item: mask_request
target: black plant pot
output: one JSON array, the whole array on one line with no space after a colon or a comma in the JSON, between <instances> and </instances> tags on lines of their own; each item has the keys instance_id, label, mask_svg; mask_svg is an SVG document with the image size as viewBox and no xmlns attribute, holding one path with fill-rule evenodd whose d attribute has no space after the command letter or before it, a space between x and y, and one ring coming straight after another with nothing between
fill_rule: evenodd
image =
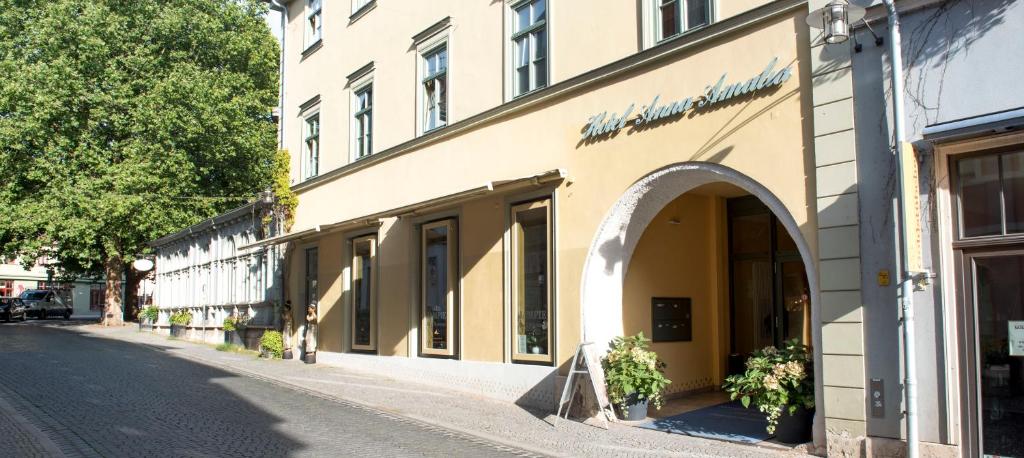
<instances>
[{"instance_id":1,"label":"black plant pot","mask_svg":"<svg viewBox=\"0 0 1024 458\"><path fill-rule=\"evenodd\" d=\"M316 352L307 352L304 358L304 362L307 364L315 364L316 362Z\"/></svg>"},{"instance_id":2,"label":"black plant pot","mask_svg":"<svg viewBox=\"0 0 1024 458\"><path fill-rule=\"evenodd\" d=\"M292 350L288 349L283 351L282 359L289 360L293 358L293 355Z\"/></svg>"},{"instance_id":3,"label":"black plant pot","mask_svg":"<svg viewBox=\"0 0 1024 458\"><path fill-rule=\"evenodd\" d=\"M624 408L620 408L621 412L620 413L625 421L642 421L647 418L649 399L639 399L635 393L631 395L627 396L627 404Z\"/></svg>"},{"instance_id":4,"label":"black plant pot","mask_svg":"<svg viewBox=\"0 0 1024 458\"><path fill-rule=\"evenodd\" d=\"M182 325L172 324L170 327L171 336L178 338L184 338L186 334L187 326Z\"/></svg>"},{"instance_id":5,"label":"black plant pot","mask_svg":"<svg viewBox=\"0 0 1024 458\"><path fill-rule=\"evenodd\" d=\"M238 330L233 331L224 331L224 343L239 346L244 346L244 343L241 334Z\"/></svg>"},{"instance_id":6,"label":"black plant pot","mask_svg":"<svg viewBox=\"0 0 1024 458\"><path fill-rule=\"evenodd\" d=\"M789 415L789 407L784 407L776 428L775 438L780 442L788 444L800 444L810 441L812 436L812 430L813 410L807 410L802 406L797 408L793 415Z\"/></svg>"}]
</instances>

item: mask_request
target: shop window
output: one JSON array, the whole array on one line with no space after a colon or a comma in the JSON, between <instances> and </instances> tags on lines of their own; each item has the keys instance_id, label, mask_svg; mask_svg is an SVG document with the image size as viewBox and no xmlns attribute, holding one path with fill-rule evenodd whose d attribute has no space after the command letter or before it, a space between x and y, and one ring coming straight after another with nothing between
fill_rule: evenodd
<instances>
[{"instance_id":1,"label":"shop window","mask_svg":"<svg viewBox=\"0 0 1024 458\"><path fill-rule=\"evenodd\" d=\"M307 0L306 11L306 21L305 38L306 48L310 48L319 43L322 38L322 0Z\"/></svg>"},{"instance_id":2,"label":"shop window","mask_svg":"<svg viewBox=\"0 0 1024 458\"><path fill-rule=\"evenodd\" d=\"M372 235L353 239L351 243L352 256L351 267L352 271L350 288L352 300L352 349L363 351L376 351L376 334L375 325L376 321L374 285L376 278L375 273L376 237Z\"/></svg>"},{"instance_id":3,"label":"shop window","mask_svg":"<svg viewBox=\"0 0 1024 458\"><path fill-rule=\"evenodd\" d=\"M511 251L511 299L513 322L513 360L551 363L553 359L552 332L552 298L551 275L552 270L551 221L551 207L549 199L512 206Z\"/></svg>"},{"instance_id":4,"label":"shop window","mask_svg":"<svg viewBox=\"0 0 1024 458\"><path fill-rule=\"evenodd\" d=\"M518 96L546 86L548 82L548 50L547 15L546 0L531 0L514 4L512 8L512 33L511 37L512 45L513 96Z\"/></svg>"},{"instance_id":5,"label":"shop window","mask_svg":"<svg viewBox=\"0 0 1024 458\"><path fill-rule=\"evenodd\" d=\"M710 24L712 20L712 14L713 0L654 0L654 22L655 42L667 39L689 30Z\"/></svg>"},{"instance_id":6,"label":"shop window","mask_svg":"<svg viewBox=\"0 0 1024 458\"><path fill-rule=\"evenodd\" d=\"M90 311L102 311L104 307L106 289L104 284L92 284L90 287L90 303L89 307Z\"/></svg>"},{"instance_id":7,"label":"shop window","mask_svg":"<svg viewBox=\"0 0 1024 458\"><path fill-rule=\"evenodd\" d=\"M0 297L13 297L14 288L13 285L13 280L0 280Z\"/></svg>"},{"instance_id":8,"label":"shop window","mask_svg":"<svg viewBox=\"0 0 1024 458\"><path fill-rule=\"evenodd\" d=\"M957 207L959 219L959 238L1010 235L1024 232L1024 152L1018 151L963 158L955 162L957 186Z\"/></svg>"},{"instance_id":9,"label":"shop window","mask_svg":"<svg viewBox=\"0 0 1024 458\"><path fill-rule=\"evenodd\" d=\"M423 104L423 122L422 131L426 132L446 125L448 118L448 53L446 43L431 50L423 55L423 74L422 78Z\"/></svg>"},{"instance_id":10,"label":"shop window","mask_svg":"<svg viewBox=\"0 0 1024 458\"><path fill-rule=\"evenodd\" d=\"M421 353L431 355L453 356L455 352L457 287L458 281L457 258L457 237L455 220L450 219L423 225L421 236Z\"/></svg>"},{"instance_id":11,"label":"shop window","mask_svg":"<svg viewBox=\"0 0 1024 458\"><path fill-rule=\"evenodd\" d=\"M318 299L318 249L314 247L305 249L305 294L304 303L308 306L315 304Z\"/></svg>"},{"instance_id":12,"label":"shop window","mask_svg":"<svg viewBox=\"0 0 1024 458\"><path fill-rule=\"evenodd\" d=\"M319 113L306 119L304 125L304 139L302 160L301 167L302 179L306 180L317 176L319 163L319 130L320 124Z\"/></svg>"},{"instance_id":13,"label":"shop window","mask_svg":"<svg viewBox=\"0 0 1024 458\"><path fill-rule=\"evenodd\" d=\"M372 154L373 120L372 112L373 104L373 89L372 84L367 84L355 90L354 95L354 110L353 121L354 143L354 155L355 159L360 159L368 156Z\"/></svg>"}]
</instances>

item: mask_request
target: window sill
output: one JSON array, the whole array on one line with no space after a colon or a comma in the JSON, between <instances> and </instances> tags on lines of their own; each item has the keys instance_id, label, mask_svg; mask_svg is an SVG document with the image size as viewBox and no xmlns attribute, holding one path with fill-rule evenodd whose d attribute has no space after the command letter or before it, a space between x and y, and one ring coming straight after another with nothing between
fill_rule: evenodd
<instances>
[{"instance_id":1,"label":"window sill","mask_svg":"<svg viewBox=\"0 0 1024 458\"><path fill-rule=\"evenodd\" d=\"M511 97L511 100L513 100L525 97L540 91L548 87L548 85L544 85L519 94L516 94Z\"/></svg>"},{"instance_id":2,"label":"window sill","mask_svg":"<svg viewBox=\"0 0 1024 458\"><path fill-rule=\"evenodd\" d=\"M444 129L448 125L447 123L442 125L425 130L420 133L420 137L421 136L433 133Z\"/></svg>"},{"instance_id":3,"label":"window sill","mask_svg":"<svg viewBox=\"0 0 1024 458\"><path fill-rule=\"evenodd\" d=\"M311 55L323 47L323 42L322 38L312 43L304 49L301 55L302 59L304 59Z\"/></svg>"},{"instance_id":4,"label":"window sill","mask_svg":"<svg viewBox=\"0 0 1024 458\"><path fill-rule=\"evenodd\" d=\"M376 0L372 0L351 14L349 18L349 26L364 16L370 11L375 8L377 4Z\"/></svg>"}]
</instances>

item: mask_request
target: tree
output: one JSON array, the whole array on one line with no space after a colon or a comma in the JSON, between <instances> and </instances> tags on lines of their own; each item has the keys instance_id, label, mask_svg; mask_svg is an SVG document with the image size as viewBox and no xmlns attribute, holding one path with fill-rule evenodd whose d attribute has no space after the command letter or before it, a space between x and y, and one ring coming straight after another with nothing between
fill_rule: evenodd
<instances>
[{"instance_id":1,"label":"tree","mask_svg":"<svg viewBox=\"0 0 1024 458\"><path fill-rule=\"evenodd\" d=\"M103 322L113 326L121 323L120 289L122 274L136 256L147 251L145 243L236 206L271 185L274 164L276 128L269 114L277 95L278 46L263 18L267 7L260 0L0 0L0 206L6 213L0 220L0 255L19 256L26 265L44 256L62 278L103 274L108 287Z\"/></svg>"}]
</instances>

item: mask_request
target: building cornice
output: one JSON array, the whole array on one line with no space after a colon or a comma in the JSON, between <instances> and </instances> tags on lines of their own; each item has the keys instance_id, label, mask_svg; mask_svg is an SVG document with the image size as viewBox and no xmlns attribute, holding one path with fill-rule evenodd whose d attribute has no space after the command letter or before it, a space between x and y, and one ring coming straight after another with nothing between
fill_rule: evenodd
<instances>
[{"instance_id":1,"label":"building cornice","mask_svg":"<svg viewBox=\"0 0 1024 458\"><path fill-rule=\"evenodd\" d=\"M791 13L798 9L807 7L807 0L778 0L748 11L665 41L645 50L529 94L418 137L407 141L292 186L294 192L303 192L380 163L434 144L549 103L555 100L573 95L640 69L665 62L681 54L691 52L728 36L747 31L766 22Z\"/></svg>"},{"instance_id":2,"label":"building cornice","mask_svg":"<svg viewBox=\"0 0 1024 458\"><path fill-rule=\"evenodd\" d=\"M148 242L147 245L153 248L159 248L182 239L210 230L214 229L226 223L239 219L244 216L252 214L255 210L264 208L269 205L262 200L257 200L215 216L183 229L155 240Z\"/></svg>"}]
</instances>

